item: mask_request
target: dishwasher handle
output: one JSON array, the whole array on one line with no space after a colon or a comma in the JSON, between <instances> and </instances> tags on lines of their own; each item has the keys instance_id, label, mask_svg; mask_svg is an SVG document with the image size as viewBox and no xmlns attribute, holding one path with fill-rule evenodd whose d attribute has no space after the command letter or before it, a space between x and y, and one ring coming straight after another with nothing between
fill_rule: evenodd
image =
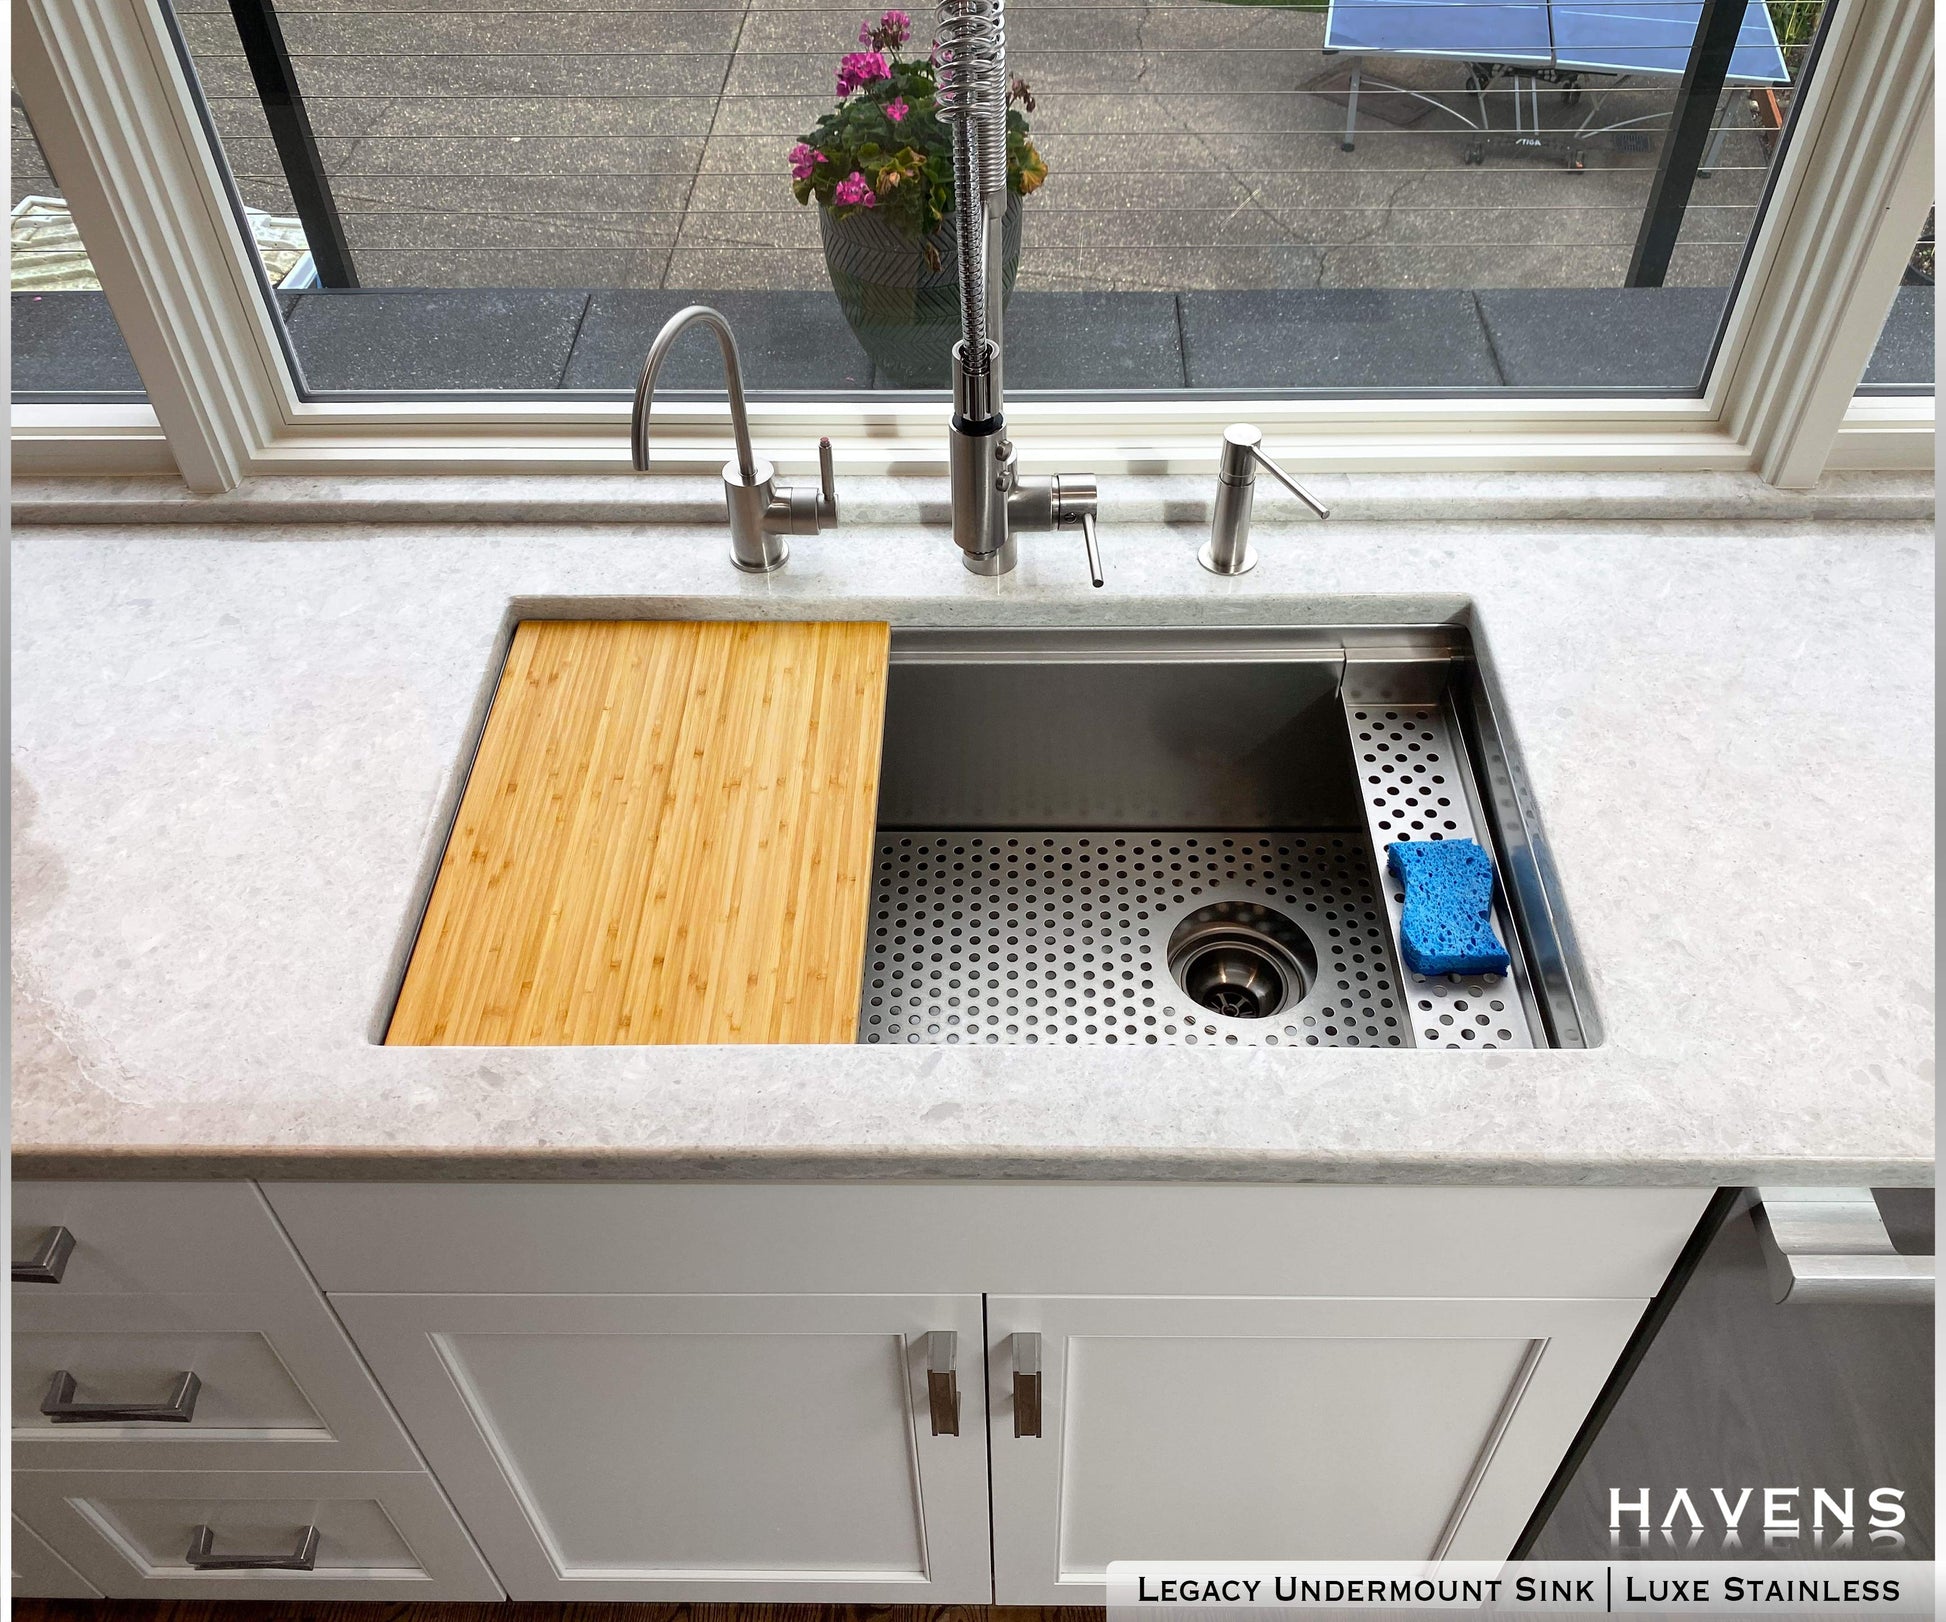
<instances>
[{"instance_id":1,"label":"dishwasher handle","mask_svg":"<svg viewBox=\"0 0 1946 1622\"><path fill-rule=\"evenodd\" d=\"M1753 1215L1769 1274L1774 1299L1777 1303L1930 1306L1935 1298L1935 1258L1897 1253L1869 1189L1759 1188Z\"/></svg>"}]
</instances>

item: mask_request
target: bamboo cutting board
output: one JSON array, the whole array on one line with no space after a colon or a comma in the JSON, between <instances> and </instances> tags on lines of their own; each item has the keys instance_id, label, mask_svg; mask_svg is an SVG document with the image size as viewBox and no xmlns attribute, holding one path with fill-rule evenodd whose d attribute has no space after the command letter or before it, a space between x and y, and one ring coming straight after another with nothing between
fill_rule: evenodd
<instances>
[{"instance_id":1,"label":"bamboo cutting board","mask_svg":"<svg viewBox=\"0 0 1946 1622\"><path fill-rule=\"evenodd\" d=\"M885 623L528 622L519 623L386 1038L388 1044L850 1043L854 1038L869 896L889 635Z\"/></svg>"}]
</instances>

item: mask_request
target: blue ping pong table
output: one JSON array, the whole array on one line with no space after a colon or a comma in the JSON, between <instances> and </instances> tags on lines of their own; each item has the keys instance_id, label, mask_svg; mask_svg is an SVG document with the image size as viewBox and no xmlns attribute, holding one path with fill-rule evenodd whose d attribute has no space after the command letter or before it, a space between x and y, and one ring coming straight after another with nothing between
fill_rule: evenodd
<instances>
[{"instance_id":1,"label":"blue ping pong table","mask_svg":"<svg viewBox=\"0 0 1946 1622\"><path fill-rule=\"evenodd\" d=\"M1457 59L1467 64L1477 118L1422 90L1370 80L1375 87L1421 100L1454 117L1481 136L1535 148L1551 144L1540 129L1539 86L1547 82L1575 99L1588 76L1607 78L1611 89L1641 76L1680 78L1686 68L1700 20L1703 0L1329 0L1324 52ZM1790 77L1764 0L1749 0L1727 76L1730 84L1786 84ZM1570 161L1579 168L1579 141L1667 117L1660 113L1598 126L1600 97L1576 128L1569 132ZM1489 114L1487 92L1493 79L1511 79L1514 128L1496 131ZM1353 65L1343 149L1354 149L1361 68ZM1726 131L1717 129L1704 168L1712 166ZM1467 161L1480 162L1484 152L1476 145Z\"/></svg>"}]
</instances>

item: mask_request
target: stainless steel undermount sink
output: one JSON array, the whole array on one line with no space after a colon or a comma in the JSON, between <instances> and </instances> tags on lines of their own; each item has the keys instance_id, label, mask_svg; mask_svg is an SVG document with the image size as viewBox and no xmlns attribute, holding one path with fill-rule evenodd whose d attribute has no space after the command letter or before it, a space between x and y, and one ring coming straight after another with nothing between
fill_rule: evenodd
<instances>
[{"instance_id":1,"label":"stainless steel undermount sink","mask_svg":"<svg viewBox=\"0 0 1946 1622\"><path fill-rule=\"evenodd\" d=\"M873 893L858 1024L860 1042L1500 1048L1588 1045L1596 1036L1538 827L1483 664L1464 625L1349 628L894 631L888 688ZM1469 837L1490 849L1499 873L1495 923L1514 961L1510 975L1426 979L1400 969L1395 886L1381 882L1384 845L1396 840Z\"/></svg>"}]
</instances>

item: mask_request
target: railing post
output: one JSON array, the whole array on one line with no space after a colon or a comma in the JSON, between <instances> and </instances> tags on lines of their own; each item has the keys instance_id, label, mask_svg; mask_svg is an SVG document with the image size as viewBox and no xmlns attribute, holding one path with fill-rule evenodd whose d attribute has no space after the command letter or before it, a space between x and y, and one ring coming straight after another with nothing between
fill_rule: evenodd
<instances>
[{"instance_id":1,"label":"railing post","mask_svg":"<svg viewBox=\"0 0 1946 1622\"><path fill-rule=\"evenodd\" d=\"M353 289L359 285L350 251L275 10L275 0L229 0L242 47L322 286Z\"/></svg>"},{"instance_id":2,"label":"railing post","mask_svg":"<svg viewBox=\"0 0 1946 1622\"><path fill-rule=\"evenodd\" d=\"M1747 0L1704 0L1699 23L1640 228L1625 285L1635 287L1663 285L1711 130L1747 9Z\"/></svg>"}]
</instances>

